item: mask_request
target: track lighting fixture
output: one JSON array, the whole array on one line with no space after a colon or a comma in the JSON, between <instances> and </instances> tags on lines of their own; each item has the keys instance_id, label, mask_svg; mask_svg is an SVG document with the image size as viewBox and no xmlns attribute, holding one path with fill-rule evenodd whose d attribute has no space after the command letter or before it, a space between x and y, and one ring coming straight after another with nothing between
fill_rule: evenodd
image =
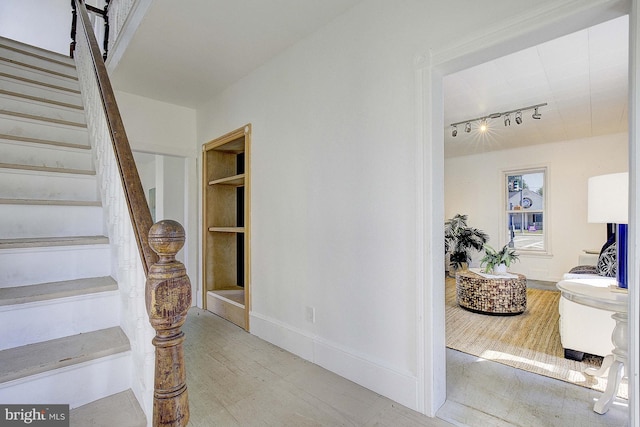
<instances>
[{"instance_id":1,"label":"track lighting fixture","mask_svg":"<svg viewBox=\"0 0 640 427\"><path fill-rule=\"evenodd\" d=\"M516 113L515 120L518 125L522 124L522 113L521 111L517 111Z\"/></svg>"},{"instance_id":2,"label":"track lighting fixture","mask_svg":"<svg viewBox=\"0 0 640 427\"><path fill-rule=\"evenodd\" d=\"M507 111L494 113L480 117L472 119L451 123L451 133L452 137L456 137L458 133L457 130L457 125L461 125L464 124L464 130L467 134L471 132L471 122L480 122L477 129L481 132L487 132L489 129L489 120L504 117L504 126L511 126L511 114L515 112L515 122L519 125L523 123L522 111L533 110L532 119L541 119L541 113L539 113L539 108L547 105L547 103L539 104Z\"/></svg>"},{"instance_id":3,"label":"track lighting fixture","mask_svg":"<svg viewBox=\"0 0 640 427\"><path fill-rule=\"evenodd\" d=\"M535 107L534 112L532 115L532 118L535 119L541 119L541 114L539 114L538 109L538 107Z\"/></svg>"}]
</instances>

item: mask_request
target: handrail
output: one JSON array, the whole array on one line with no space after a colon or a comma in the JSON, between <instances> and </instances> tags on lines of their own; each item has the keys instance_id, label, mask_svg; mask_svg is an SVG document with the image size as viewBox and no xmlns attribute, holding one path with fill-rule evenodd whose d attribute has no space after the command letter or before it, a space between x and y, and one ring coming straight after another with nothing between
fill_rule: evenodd
<instances>
[{"instance_id":1,"label":"handrail","mask_svg":"<svg viewBox=\"0 0 640 427\"><path fill-rule=\"evenodd\" d=\"M72 0L83 25L84 33L89 42L93 65L101 96L116 159L137 244L146 276L148 276L149 269L159 259L149 245L148 240L148 233L153 223L151 214L145 196L122 120L117 105L116 100L103 59L101 55L95 35L91 29L91 25L86 8L77 6L84 4L83 0Z\"/></svg>"}]
</instances>

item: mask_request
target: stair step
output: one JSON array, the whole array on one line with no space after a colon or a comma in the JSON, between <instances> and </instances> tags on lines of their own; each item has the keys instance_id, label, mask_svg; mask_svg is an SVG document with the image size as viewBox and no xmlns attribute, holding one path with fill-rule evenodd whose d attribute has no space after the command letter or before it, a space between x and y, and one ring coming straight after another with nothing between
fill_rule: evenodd
<instances>
[{"instance_id":1,"label":"stair step","mask_svg":"<svg viewBox=\"0 0 640 427\"><path fill-rule=\"evenodd\" d=\"M58 120L53 120L40 117L14 113L4 111L0 111L0 134L17 137L37 139L62 142L89 146L89 134L86 125L82 123L66 122Z\"/></svg>"},{"instance_id":2,"label":"stair step","mask_svg":"<svg viewBox=\"0 0 640 427\"><path fill-rule=\"evenodd\" d=\"M92 148L88 145L56 141L52 140L27 137L5 134L0 134L0 139L2 140L18 142L31 143L36 144L49 145L57 147L63 147L68 148L89 150Z\"/></svg>"},{"instance_id":3,"label":"stair step","mask_svg":"<svg viewBox=\"0 0 640 427\"><path fill-rule=\"evenodd\" d=\"M63 236L89 236L102 234L104 230L103 211L101 206L50 204L32 204L28 206L24 204L16 204L0 203L0 217L4 219L0 223L0 236L5 239L26 238L37 238Z\"/></svg>"},{"instance_id":4,"label":"stair step","mask_svg":"<svg viewBox=\"0 0 640 427\"><path fill-rule=\"evenodd\" d=\"M110 243L107 236L70 236L68 237L49 237L27 238L5 239L0 239L0 250L5 249L41 248L45 247L66 246L97 245Z\"/></svg>"},{"instance_id":5,"label":"stair step","mask_svg":"<svg viewBox=\"0 0 640 427\"><path fill-rule=\"evenodd\" d=\"M1 58L0 59L0 73L15 77L38 82L43 85L50 85L53 87L57 87L66 88L67 90L80 91L79 80L65 77L61 75L54 74L31 67L25 65L18 62L7 61Z\"/></svg>"},{"instance_id":6,"label":"stair step","mask_svg":"<svg viewBox=\"0 0 640 427\"><path fill-rule=\"evenodd\" d=\"M78 85L70 84L57 84L57 81L50 79L43 79L29 78L37 76L16 75L17 70L0 64L0 85L3 89L27 95L37 95L47 99L56 99L72 103L82 101L82 96Z\"/></svg>"},{"instance_id":7,"label":"stair step","mask_svg":"<svg viewBox=\"0 0 640 427\"><path fill-rule=\"evenodd\" d=\"M70 411L70 426L115 427L146 427L147 423L145 415L136 398L131 389L100 399Z\"/></svg>"},{"instance_id":8,"label":"stair step","mask_svg":"<svg viewBox=\"0 0 640 427\"><path fill-rule=\"evenodd\" d=\"M0 168L0 198L9 199L36 199L77 200L94 201L99 200L97 179L95 174L81 173L69 173L68 168L58 171L54 168L29 169L25 168Z\"/></svg>"},{"instance_id":9,"label":"stair step","mask_svg":"<svg viewBox=\"0 0 640 427\"><path fill-rule=\"evenodd\" d=\"M33 171L53 173L73 174L82 175L94 175L97 173L92 170L74 169L57 167L39 166L19 164L9 163L0 163L0 168L7 169L12 169L29 171Z\"/></svg>"},{"instance_id":10,"label":"stair step","mask_svg":"<svg viewBox=\"0 0 640 427\"><path fill-rule=\"evenodd\" d=\"M111 327L119 325L120 296L116 282L109 276L30 285L0 288L0 350L26 345Z\"/></svg>"},{"instance_id":11,"label":"stair step","mask_svg":"<svg viewBox=\"0 0 640 427\"><path fill-rule=\"evenodd\" d=\"M16 141L12 139L3 139L0 134L0 152L2 156L1 162L7 164L37 166L44 167L64 169L87 170L93 169L93 162L92 153L89 147L63 147L47 144L36 143L25 141Z\"/></svg>"},{"instance_id":12,"label":"stair step","mask_svg":"<svg viewBox=\"0 0 640 427\"><path fill-rule=\"evenodd\" d=\"M60 298L117 290L118 288L117 284L113 278L109 276L101 277L71 280L67 281L45 283L33 285L21 286L5 288L0 288L0 306L4 306L16 304L24 304L39 301L43 301Z\"/></svg>"},{"instance_id":13,"label":"stair step","mask_svg":"<svg viewBox=\"0 0 640 427\"><path fill-rule=\"evenodd\" d=\"M77 121L66 120L46 117L46 116L30 114L26 113L6 110L2 109L4 110L0 110L0 114L6 116L17 118L26 119L36 121L40 121L53 124L68 126L70 127L87 128L86 123Z\"/></svg>"},{"instance_id":14,"label":"stair step","mask_svg":"<svg viewBox=\"0 0 640 427\"><path fill-rule=\"evenodd\" d=\"M70 67L75 67L75 60L69 56L31 45L12 39L4 37L0 37L0 45L12 50L20 52L26 56L31 56L35 58L39 58L52 63L56 63Z\"/></svg>"},{"instance_id":15,"label":"stair step","mask_svg":"<svg viewBox=\"0 0 640 427\"><path fill-rule=\"evenodd\" d=\"M2 114L16 116L33 120L41 120L71 126L86 127L86 119L83 109L73 105L69 106L64 106L34 97L26 97L20 94L15 95L7 94L6 91L0 91L0 101L2 104Z\"/></svg>"},{"instance_id":16,"label":"stair step","mask_svg":"<svg viewBox=\"0 0 640 427\"><path fill-rule=\"evenodd\" d=\"M130 350L129 340L119 326L71 336L48 341L0 351L0 383L4 383L55 369L85 362L99 358Z\"/></svg>"},{"instance_id":17,"label":"stair step","mask_svg":"<svg viewBox=\"0 0 640 427\"><path fill-rule=\"evenodd\" d=\"M0 40L0 60L23 67L35 70L39 72L46 73L71 80L78 80L75 64L69 64L49 58L19 50L2 44Z\"/></svg>"},{"instance_id":18,"label":"stair step","mask_svg":"<svg viewBox=\"0 0 640 427\"><path fill-rule=\"evenodd\" d=\"M5 89L0 86L0 95L25 100L32 101L49 105L57 107L61 107L70 109L75 110L83 110L83 105L79 102L76 103L59 101L45 97L36 95L31 95L27 93L19 92L14 91Z\"/></svg>"},{"instance_id":19,"label":"stair step","mask_svg":"<svg viewBox=\"0 0 640 427\"><path fill-rule=\"evenodd\" d=\"M102 205L101 201L63 200L34 199L18 199L0 198L0 205L6 204L11 205L35 205L70 206L96 206L101 207Z\"/></svg>"}]
</instances>

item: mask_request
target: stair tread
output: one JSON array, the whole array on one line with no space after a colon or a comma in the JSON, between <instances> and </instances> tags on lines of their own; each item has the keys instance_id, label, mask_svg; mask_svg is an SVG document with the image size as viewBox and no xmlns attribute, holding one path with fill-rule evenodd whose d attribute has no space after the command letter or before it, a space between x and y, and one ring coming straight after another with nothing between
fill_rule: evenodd
<instances>
[{"instance_id":1,"label":"stair tread","mask_svg":"<svg viewBox=\"0 0 640 427\"><path fill-rule=\"evenodd\" d=\"M0 72L0 77L19 81L33 85L41 86L48 89L51 89L63 92L77 94L78 96L81 92L77 89L74 89L37 80L32 79L18 75Z\"/></svg>"},{"instance_id":2,"label":"stair tread","mask_svg":"<svg viewBox=\"0 0 640 427\"><path fill-rule=\"evenodd\" d=\"M47 49L31 45L20 41L5 37L0 36L0 46L13 51L20 52L25 55L37 57L45 60L75 68L75 61L67 55L57 52L52 51Z\"/></svg>"},{"instance_id":3,"label":"stair tread","mask_svg":"<svg viewBox=\"0 0 640 427\"><path fill-rule=\"evenodd\" d=\"M2 95L25 100L34 101L39 103L51 105L59 107L67 108L75 110L83 110L83 106L78 104L74 104L48 99L40 96L36 96L0 89L0 95Z\"/></svg>"},{"instance_id":4,"label":"stair tread","mask_svg":"<svg viewBox=\"0 0 640 427\"><path fill-rule=\"evenodd\" d=\"M24 170L45 172L64 173L70 174L89 175L95 175L96 172L92 170L75 169L67 168L60 168L44 166L25 165L21 164L0 163L0 168Z\"/></svg>"},{"instance_id":5,"label":"stair tread","mask_svg":"<svg viewBox=\"0 0 640 427\"><path fill-rule=\"evenodd\" d=\"M41 247L66 246L91 245L102 244L108 244L108 237L104 236L70 236L66 237L45 237L29 238L7 239L0 239L0 249L32 248Z\"/></svg>"},{"instance_id":6,"label":"stair tread","mask_svg":"<svg viewBox=\"0 0 640 427\"><path fill-rule=\"evenodd\" d=\"M101 358L130 350L130 342L119 326L100 330L56 339L0 351L0 383L6 382L52 370Z\"/></svg>"},{"instance_id":7,"label":"stair tread","mask_svg":"<svg viewBox=\"0 0 640 427\"><path fill-rule=\"evenodd\" d=\"M3 115L44 122L66 126L82 128L87 128L86 123L82 123L65 120L55 119L42 116L35 115L5 110L0 110L0 114Z\"/></svg>"},{"instance_id":8,"label":"stair tread","mask_svg":"<svg viewBox=\"0 0 640 427\"><path fill-rule=\"evenodd\" d=\"M42 199L24 199L4 198L0 198L0 204L25 205L45 205L68 206L87 206L98 207L102 206L101 201L68 200Z\"/></svg>"},{"instance_id":9,"label":"stair tread","mask_svg":"<svg viewBox=\"0 0 640 427\"><path fill-rule=\"evenodd\" d=\"M27 303L88 294L117 290L117 284L113 278L108 276L104 277L99 277L47 283L5 288L0 288L0 306L4 306Z\"/></svg>"},{"instance_id":10,"label":"stair tread","mask_svg":"<svg viewBox=\"0 0 640 427\"><path fill-rule=\"evenodd\" d=\"M125 427L146 427L147 424L145 415L136 398L132 390L130 389L95 401L77 408L70 411L70 425L77 426L110 427L114 426Z\"/></svg>"},{"instance_id":11,"label":"stair tread","mask_svg":"<svg viewBox=\"0 0 640 427\"><path fill-rule=\"evenodd\" d=\"M78 81L77 77L71 74L55 71L42 67L13 59L8 58L0 57L0 61L3 61L7 63L28 69L37 71L41 73L45 73L53 76L58 77L72 81ZM72 69L75 71L75 68Z\"/></svg>"},{"instance_id":12,"label":"stair tread","mask_svg":"<svg viewBox=\"0 0 640 427\"><path fill-rule=\"evenodd\" d=\"M0 134L0 138L5 140L23 142L32 143L45 144L63 147L68 148L72 148L84 150L89 150L92 148L88 145L76 144L50 140L19 136L16 135Z\"/></svg>"}]
</instances>

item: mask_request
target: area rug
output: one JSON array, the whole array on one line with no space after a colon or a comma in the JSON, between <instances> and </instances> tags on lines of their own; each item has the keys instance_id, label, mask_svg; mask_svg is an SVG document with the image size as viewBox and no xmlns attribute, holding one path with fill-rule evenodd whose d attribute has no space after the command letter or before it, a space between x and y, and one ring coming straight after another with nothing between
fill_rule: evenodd
<instances>
[{"instance_id":1,"label":"area rug","mask_svg":"<svg viewBox=\"0 0 640 427\"><path fill-rule=\"evenodd\" d=\"M536 289L527 289L527 309L523 314L512 316L496 316L474 313L459 307L456 301L455 279L446 279L446 339L447 347L488 360L494 361L520 369L571 383L601 391L605 390L607 382L606 378L595 378L582 373L585 368L599 368L603 358L596 356L588 356L581 362L565 359L558 328L559 315L558 310L559 292ZM618 391L618 397L628 398L628 385L624 380Z\"/></svg>"}]
</instances>

